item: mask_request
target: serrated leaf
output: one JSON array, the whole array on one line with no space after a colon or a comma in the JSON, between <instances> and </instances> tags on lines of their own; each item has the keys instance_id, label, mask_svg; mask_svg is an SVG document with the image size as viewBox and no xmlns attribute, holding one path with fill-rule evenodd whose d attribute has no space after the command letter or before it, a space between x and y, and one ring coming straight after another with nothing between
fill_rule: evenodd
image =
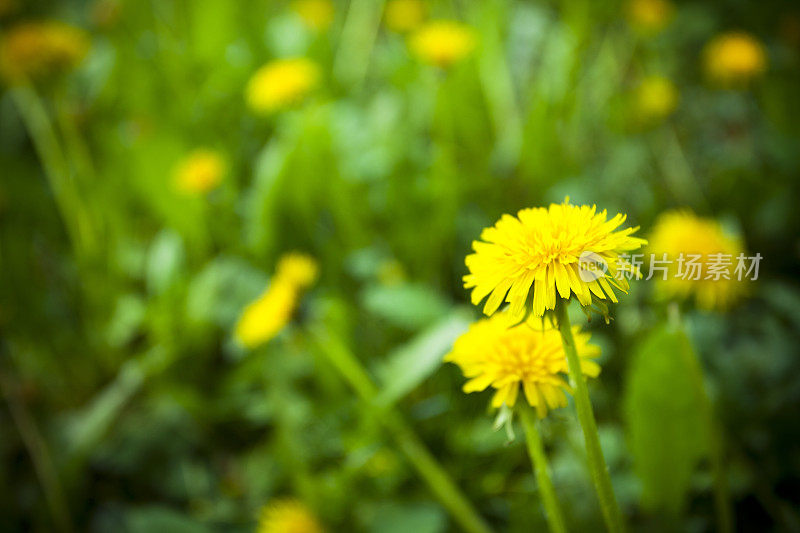
<instances>
[{"instance_id":1,"label":"serrated leaf","mask_svg":"<svg viewBox=\"0 0 800 533\"><path fill-rule=\"evenodd\" d=\"M708 455L710 450L709 405L703 386L701 369L688 336L679 327L663 326L651 334L636 350L629 371L623 400L629 440L635 469L642 483L642 505L648 510L658 510L677 515L682 511L692 475L700 459Z\"/></svg>"}]
</instances>

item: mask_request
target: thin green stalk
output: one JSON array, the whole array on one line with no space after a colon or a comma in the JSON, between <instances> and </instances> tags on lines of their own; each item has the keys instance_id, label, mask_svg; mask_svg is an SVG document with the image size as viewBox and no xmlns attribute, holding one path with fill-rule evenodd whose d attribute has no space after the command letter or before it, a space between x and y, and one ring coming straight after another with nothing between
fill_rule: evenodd
<instances>
[{"instance_id":1,"label":"thin green stalk","mask_svg":"<svg viewBox=\"0 0 800 533\"><path fill-rule=\"evenodd\" d=\"M0 389L8 404L12 419L20 434L22 441L30 456L32 463L57 530L67 533L74 531L71 520L65 495L48 447L27 407L19 398L12 384L12 380L3 373L0 373Z\"/></svg>"},{"instance_id":2,"label":"thin green stalk","mask_svg":"<svg viewBox=\"0 0 800 533\"><path fill-rule=\"evenodd\" d=\"M490 533L491 530L414 431L393 408L378 407L375 402L379 390L357 358L340 340L317 328L313 333L315 340L321 352L363 401L370 415L375 417L393 437L397 445L440 501L448 510L456 522L468 533Z\"/></svg>"},{"instance_id":3,"label":"thin green stalk","mask_svg":"<svg viewBox=\"0 0 800 533\"><path fill-rule=\"evenodd\" d=\"M565 523L551 479L547 460L535 418L529 406L522 401L518 411L525 431L527 448L534 467L536 477L550 531L554 533L563 533L567 531Z\"/></svg>"},{"instance_id":4,"label":"thin green stalk","mask_svg":"<svg viewBox=\"0 0 800 533\"><path fill-rule=\"evenodd\" d=\"M12 98L20 114L33 143L68 233L77 254L83 256L91 254L95 243L94 229L83 205L69 166L48 113L37 93L32 87L22 85L14 87L11 91Z\"/></svg>"},{"instance_id":5,"label":"thin green stalk","mask_svg":"<svg viewBox=\"0 0 800 533\"><path fill-rule=\"evenodd\" d=\"M578 418L583 432L589 465L592 478L608 530L612 532L620 532L624 530L622 516L614 494L607 466L605 462L600 444L598 432L585 378L582 371L568 315L568 302L560 299L556 306L555 311L563 346L567 357L569 372L574 389L574 399Z\"/></svg>"},{"instance_id":6,"label":"thin green stalk","mask_svg":"<svg viewBox=\"0 0 800 533\"><path fill-rule=\"evenodd\" d=\"M339 81L354 88L360 87L367 73L374 43L377 36L384 7L384 0L354 0L349 3L348 11L339 41L340 43L334 62L334 74Z\"/></svg>"}]
</instances>

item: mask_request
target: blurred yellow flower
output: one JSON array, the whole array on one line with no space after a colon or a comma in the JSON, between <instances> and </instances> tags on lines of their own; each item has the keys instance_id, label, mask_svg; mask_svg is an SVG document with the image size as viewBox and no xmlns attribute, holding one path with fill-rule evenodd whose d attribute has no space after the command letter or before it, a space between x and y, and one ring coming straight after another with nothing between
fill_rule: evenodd
<instances>
[{"instance_id":1,"label":"blurred yellow flower","mask_svg":"<svg viewBox=\"0 0 800 533\"><path fill-rule=\"evenodd\" d=\"M749 34L742 32L729 32L716 37L706 45L704 56L706 72L711 79L723 84L730 84L745 83L762 74L767 69L767 59L766 50L760 42Z\"/></svg>"},{"instance_id":2,"label":"blurred yellow flower","mask_svg":"<svg viewBox=\"0 0 800 533\"><path fill-rule=\"evenodd\" d=\"M324 530L310 510L302 503L296 500L287 499L273 502L263 507L260 514L257 533L323 533Z\"/></svg>"},{"instance_id":3,"label":"blurred yellow flower","mask_svg":"<svg viewBox=\"0 0 800 533\"><path fill-rule=\"evenodd\" d=\"M217 187L224 176L226 164L220 152L208 149L197 149L179 162L174 171L174 182L177 189L181 192L188 194L203 194Z\"/></svg>"},{"instance_id":4,"label":"blurred yellow flower","mask_svg":"<svg viewBox=\"0 0 800 533\"><path fill-rule=\"evenodd\" d=\"M737 279L734 272L739 254L744 254L744 247L739 239L726 233L716 220L699 217L687 210L667 211L659 216L652 233L648 250L661 263L666 253L667 267L666 280L663 274L655 276L657 291L660 296L671 299L683 299L693 296L699 308L707 310L725 310L744 294L746 286L744 282ZM722 265L723 256L728 260L729 279L713 275L714 265Z\"/></svg>"},{"instance_id":5,"label":"blurred yellow flower","mask_svg":"<svg viewBox=\"0 0 800 533\"><path fill-rule=\"evenodd\" d=\"M3 37L0 43L0 70L5 78L14 83L28 79L33 80L67 71L77 66L89 51L89 36L82 30L56 21L26 22L12 27Z\"/></svg>"},{"instance_id":6,"label":"blurred yellow flower","mask_svg":"<svg viewBox=\"0 0 800 533\"><path fill-rule=\"evenodd\" d=\"M529 404L535 408L540 417L544 417L549 410L564 406L568 403L564 392L572 392L567 382L568 366L559 331L542 321L530 321L508 328L515 322L505 313L498 313L490 318L481 320L471 325L467 332L457 339L451 352L445 356L445 361L457 363L468 380L462 388L465 393L481 391L490 386L496 389L492 402L493 407L498 408L503 404L513 408L521 387ZM600 373L600 367L593 359L601 353L597 346L588 344L589 334L581 332L578 326L572 328L583 374L594 378Z\"/></svg>"},{"instance_id":7,"label":"blurred yellow flower","mask_svg":"<svg viewBox=\"0 0 800 533\"><path fill-rule=\"evenodd\" d=\"M639 227L613 231L627 219L625 215L619 214L607 221L607 211L596 213L596 206L576 206L569 204L567 198L563 204L552 204L547 208L530 208L519 211L516 217L506 214L494 226L483 230L480 241L473 241L474 253L467 256L465 261L470 273L463 278L465 288L472 289L471 299L475 306L487 297L483 312L491 316L505 301L510 303L510 314L517 322L524 317L526 306L530 305L532 314L538 317L555 308L557 294L566 299L574 295L585 309L592 305L592 293L596 298L599 309L605 313L605 306L600 300L618 301L611 286L626 293L629 287L625 274L631 270L631 265L619 254L637 249L647 242L643 239L631 236Z\"/></svg>"},{"instance_id":8,"label":"blurred yellow flower","mask_svg":"<svg viewBox=\"0 0 800 533\"><path fill-rule=\"evenodd\" d=\"M439 20L427 23L414 33L410 39L410 46L413 52L422 60L428 63L442 67L447 67L469 55L476 46L476 38L472 28L457 21Z\"/></svg>"},{"instance_id":9,"label":"blurred yellow flower","mask_svg":"<svg viewBox=\"0 0 800 533\"><path fill-rule=\"evenodd\" d=\"M384 14L386 26L391 30L400 33L408 32L417 28L424 20L426 11L424 3L420 0L389 0L386 5Z\"/></svg>"},{"instance_id":10,"label":"blurred yellow flower","mask_svg":"<svg viewBox=\"0 0 800 533\"><path fill-rule=\"evenodd\" d=\"M664 77L655 75L644 78L636 90L635 97L636 109L640 118L647 120L658 121L665 118L674 112L677 107L679 98L678 90L672 81Z\"/></svg>"},{"instance_id":11,"label":"blurred yellow flower","mask_svg":"<svg viewBox=\"0 0 800 533\"><path fill-rule=\"evenodd\" d=\"M291 252L282 256L278 264L276 271L279 278L287 281L299 288L306 288L315 282L318 274L318 263L309 255L296 252Z\"/></svg>"},{"instance_id":12,"label":"blurred yellow flower","mask_svg":"<svg viewBox=\"0 0 800 533\"><path fill-rule=\"evenodd\" d=\"M296 252L291 252L282 256L278 263L275 275L266 291L244 309L236 325L234 336L239 343L248 348L253 349L271 340L288 324L296 308L302 292L315 281L318 273L318 266L315 260L307 255Z\"/></svg>"},{"instance_id":13,"label":"blurred yellow flower","mask_svg":"<svg viewBox=\"0 0 800 533\"><path fill-rule=\"evenodd\" d=\"M319 31L327 29L333 21L335 13L333 2L330 0L294 0L291 4L291 9L298 14L305 24L312 29Z\"/></svg>"},{"instance_id":14,"label":"blurred yellow flower","mask_svg":"<svg viewBox=\"0 0 800 533\"><path fill-rule=\"evenodd\" d=\"M667 26L671 20L674 13L674 7L672 3L667 0L632 0L628 3L627 10L628 18L631 25L635 28L645 33L657 33Z\"/></svg>"},{"instance_id":15,"label":"blurred yellow flower","mask_svg":"<svg viewBox=\"0 0 800 533\"><path fill-rule=\"evenodd\" d=\"M289 106L303 99L319 82L320 74L318 66L310 60L305 58L277 59L263 66L252 76L247 85L246 92L246 100L252 110L262 113L270 113Z\"/></svg>"}]
</instances>

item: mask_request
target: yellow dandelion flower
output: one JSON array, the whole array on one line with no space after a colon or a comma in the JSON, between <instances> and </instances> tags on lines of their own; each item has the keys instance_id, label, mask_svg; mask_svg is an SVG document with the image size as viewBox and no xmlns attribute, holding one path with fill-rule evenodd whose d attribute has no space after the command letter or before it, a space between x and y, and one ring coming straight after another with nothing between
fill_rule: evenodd
<instances>
[{"instance_id":1,"label":"yellow dandelion flower","mask_svg":"<svg viewBox=\"0 0 800 533\"><path fill-rule=\"evenodd\" d=\"M314 30L319 31L327 29L333 21L335 13L333 2L329 0L296 0L291 3L291 8L303 21L307 26Z\"/></svg>"},{"instance_id":2,"label":"yellow dandelion flower","mask_svg":"<svg viewBox=\"0 0 800 533\"><path fill-rule=\"evenodd\" d=\"M443 20L429 22L418 30L411 36L410 43L411 49L419 58L425 62L442 67L447 67L469 55L476 46L476 36L470 27L459 22Z\"/></svg>"},{"instance_id":3,"label":"yellow dandelion flower","mask_svg":"<svg viewBox=\"0 0 800 533\"><path fill-rule=\"evenodd\" d=\"M297 289L289 282L276 278L262 295L245 308L236 326L235 335L237 341L245 347L253 349L273 339L289 322L296 307L298 298Z\"/></svg>"},{"instance_id":4,"label":"yellow dandelion flower","mask_svg":"<svg viewBox=\"0 0 800 533\"><path fill-rule=\"evenodd\" d=\"M638 116L646 120L658 121L665 118L674 112L678 105L679 95L676 86L668 79L661 76L648 76L641 83L636 90L635 95L635 103Z\"/></svg>"},{"instance_id":5,"label":"yellow dandelion flower","mask_svg":"<svg viewBox=\"0 0 800 533\"><path fill-rule=\"evenodd\" d=\"M317 277L318 273L318 264L311 256L296 252L291 252L284 255L279 262L276 271L279 278L287 281L299 288L305 288L313 284Z\"/></svg>"},{"instance_id":6,"label":"yellow dandelion flower","mask_svg":"<svg viewBox=\"0 0 800 533\"><path fill-rule=\"evenodd\" d=\"M223 157L217 151L206 149L198 149L179 162L174 171L174 182L177 189L181 192L188 194L203 194L217 187L223 178L226 166Z\"/></svg>"},{"instance_id":7,"label":"yellow dandelion flower","mask_svg":"<svg viewBox=\"0 0 800 533\"><path fill-rule=\"evenodd\" d=\"M674 12L674 7L672 3L666 0L632 0L628 3L627 10L628 20L633 27L645 33L657 33L667 26L671 20Z\"/></svg>"},{"instance_id":8,"label":"yellow dandelion flower","mask_svg":"<svg viewBox=\"0 0 800 533\"><path fill-rule=\"evenodd\" d=\"M626 219L626 215L619 214L607 221L607 211L597 213L596 206L571 206L566 198L563 204L552 204L547 208L530 208L519 211L516 217L506 214L494 226L483 230L480 241L473 241L474 253L467 256L465 261L470 273L463 278L465 288L472 289L471 300L475 306L488 296L483 312L491 316L505 301L509 303L511 315L519 321L524 317L526 306L530 305L532 314L538 317L555 308L557 294L567 300L573 293L585 309L592 305L592 294L597 300L598 307L604 311L603 299L618 302L612 286L625 293L629 288L625 273L630 270L630 264L619 254L635 250L647 242L643 239L630 236L638 227L615 231Z\"/></svg>"},{"instance_id":9,"label":"yellow dandelion flower","mask_svg":"<svg viewBox=\"0 0 800 533\"><path fill-rule=\"evenodd\" d=\"M729 307L745 293L746 284L735 276L738 255L744 253L744 246L739 239L726 233L716 220L699 217L687 210L665 212L659 216L651 235L648 251L654 255L655 260L662 262L666 253L667 269L666 277L660 272L654 275L658 294L662 297L670 299L685 299L693 295L698 307L707 310L723 310ZM718 276L713 271L721 269L727 272L727 280L722 273Z\"/></svg>"},{"instance_id":10,"label":"yellow dandelion flower","mask_svg":"<svg viewBox=\"0 0 800 533\"><path fill-rule=\"evenodd\" d=\"M252 110L262 113L271 113L290 106L302 100L319 82L320 74L318 66L310 60L305 58L277 59L263 66L252 76L247 85L246 92L246 99L249 106Z\"/></svg>"},{"instance_id":11,"label":"yellow dandelion flower","mask_svg":"<svg viewBox=\"0 0 800 533\"><path fill-rule=\"evenodd\" d=\"M384 14L386 26L391 30L399 33L403 33L411 31L417 28L424 20L426 11L424 3L420 0L389 0L386 5Z\"/></svg>"},{"instance_id":12,"label":"yellow dandelion flower","mask_svg":"<svg viewBox=\"0 0 800 533\"><path fill-rule=\"evenodd\" d=\"M491 405L497 409L504 404L510 407L514 406L521 388L528 403L535 408L540 417L544 417L549 410L564 406L568 403L564 391L572 393L567 381L568 365L559 331L542 321L532 321L509 327L514 321L505 313L498 313L490 318L482 319L471 325L467 332L457 339L451 352L445 356L445 361L452 362L460 367L465 377L469 379L462 388L465 393L481 391L490 386L496 389ZM573 333L584 376L596 377L600 371L599 365L592 359L600 354L599 347L588 344L590 334L581 332L579 327L574 326Z\"/></svg>"},{"instance_id":13,"label":"yellow dandelion flower","mask_svg":"<svg viewBox=\"0 0 800 533\"><path fill-rule=\"evenodd\" d=\"M261 510L257 529L258 533L323 533L324 530L310 510L302 503L296 500L288 499L273 502L265 506Z\"/></svg>"},{"instance_id":14,"label":"yellow dandelion flower","mask_svg":"<svg viewBox=\"0 0 800 533\"><path fill-rule=\"evenodd\" d=\"M765 72L767 65L767 55L764 46L755 38L751 35L743 32L729 32L716 37L706 46L704 55L706 72L711 79L723 84L730 84L745 83Z\"/></svg>"},{"instance_id":15,"label":"yellow dandelion flower","mask_svg":"<svg viewBox=\"0 0 800 533\"><path fill-rule=\"evenodd\" d=\"M13 27L4 35L0 44L0 71L10 82L18 82L28 79L32 80L62 73L76 67L87 53L89 48L89 38L83 30L56 21L26 22Z\"/></svg>"},{"instance_id":16,"label":"yellow dandelion flower","mask_svg":"<svg viewBox=\"0 0 800 533\"><path fill-rule=\"evenodd\" d=\"M273 339L290 321L299 301L302 291L308 288L316 279L318 272L318 266L315 260L307 255L296 252L292 252L282 256L278 262L275 275L266 291L244 309L236 325L234 336L239 343L248 348L253 349Z\"/></svg>"}]
</instances>

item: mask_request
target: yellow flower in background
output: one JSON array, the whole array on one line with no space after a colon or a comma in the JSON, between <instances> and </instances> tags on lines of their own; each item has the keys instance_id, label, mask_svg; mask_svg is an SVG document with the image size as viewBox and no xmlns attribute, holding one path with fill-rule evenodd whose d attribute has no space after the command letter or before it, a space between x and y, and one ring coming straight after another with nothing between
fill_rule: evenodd
<instances>
[{"instance_id":1,"label":"yellow flower in background","mask_svg":"<svg viewBox=\"0 0 800 533\"><path fill-rule=\"evenodd\" d=\"M270 113L292 105L303 99L319 82L320 74L318 66L310 60L305 58L277 59L263 66L252 76L247 85L246 92L246 99L249 106L252 110L262 113Z\"/></svg>"},{"instance_id":2,"label":"yellow flower in background","mask_svg":"<svg viewBox=\"0 0 800 533\"><path fill-rule=\"evenodd\" d=\"M67 71L77 66L89 50L89 36L82 30L56 21L26 22L12 27L3 37L0 46L0 71L10 82L18 82L28 79L34 80Z\"/></svg>"},{"instance_id":3,"label":"yellow flower in background","mask_svg":"<svg viewBox=\"0 0 800 533\"><path fill-rule=\"evenodd\" d=\"M476 43L476 38L473 30L468 26L456 21L440 20L429 22L414 33L410 39L410 46L413 52L422 60L428 63L442 67L447 67L469 55L474 50Z\"/></svg>"},{"instance_id":4,"label":"yellow flower in background","mask_svg":"<svg viewBox=\"0 0 800 533\"><path fill-rule=\"evenodd\" d=\"M273 502L263 507L260 514L257 533L323 533L323 529L311 511L302 502L287 499Z\"/></svg>"},{"instance_id":5,"label":"yellow flower in background","mask_svg":"<svg viewBox=\"0 0 800 533\"><path fill-rule=\"evenodd\" d=\"M298 14L305 24L312 29L319 31L327 29L333 21L335 13L335 9L332 0L294 0L291 4L291 9Z\"/></svg>"},{"instance_id":6,"label":"yellow flower in background","mask_svg":"<svg viewBox=\"0 0 800 533\"><path fill-rule=\"evenodd\" d=\"M208 149L198 149L191 153L176 166L174 173L174 180L176 188L180 191L187 194L203 194L217 187L223 178L226 168L224 159L219 152Z\"/></svg>"},{"instance_id":7,"label":"yellow flower in background","mask_svg":"<svg viewBox=\"0 0 800 533\"><path fill-rule=\"evenodd\" d=\"M706 72L711 79L723 84L745 83L765 72L767 65L767 57L765 48L758 40L749 34L742 32L729 32L716 37L706 46L704 55Z\"/></svg>"},{"instance_id":8,"label":"yellow flower in background","mask_svg":"<svg viewBox=\"0 0 800 533\"><path fill-rule=\"evenodd\" d=\"M462 388L465 393L481 391L490 386L496 389L492 402L493 407L498 408L504 404L510 407L514 406L521 388L529 404L535 408L540 417L544 417L549 410L564 406L568 403L564 392L572 392L567 382L568 366L559 331L541 321L530 321L509 328L515 322L505 313L498 313L490 318L482 319L471 325L467 332L457 339L451 352L445 356L445 361L457 363L468 380ZM589 334L581 332L579 327L575 326L573 332L582 370L585 375L596 378L601 369L593 359L601 353L597 346L588 344Z\"/></svg>"},{"instance_id":9,"label":"yellow flower in background","mask_svg":"<svg viewBox=\"0 0 800 533\"><path fill-rule=\"evenodd\" d=\"M417 28L423 21L425 17L426 11L424 3L420 0L389 0L386 5L384 14L386 26L391 30L400 33L408 32Z\"/></svg>"},{"instance_id":10,"label":"yellow flower in background","mask_svg":"<svg viewBox=\"0 0 800 533\"><path fill-rule=\"evenodd\" d=\"M471 300L477 306L485 297L484 314L491 315L505 302L509 302L511 316L518 321L524 317L527 303L532 300L532 314L538 317L555 308L557 294L567 300L573 293L583 307L592 306L592 294L597 299L601 312L605 306L600 300L618 301L611 286L625 293L630 288L624 273L632 270L630 264L619 254L637 249L647 242L643 239L631 236L639 227L615 231L627 218L620 213L608 221L606 210L597 214L596 207L570 205L567 198L563 204L552 204L547 208L530 208L519 211L516 217L506 214L494 226L483 230L480 241L473 241L474 253L467 256L465 261L470 273L463 278L465 288L472 289Z\"/></svg>"},{"instance_id":11,"label":"yellow flower in background","mask_svg":"<svg viewBox=\"0 0 800 533\"><path fill-rule=\"evenodd\" d=\"M299 288L306 288L315 282L318 274L318 263L309 255L296 252L291 252L286 254L280 259L276 271L279 278L287 281Z\"/></svg>"},{"instance_id":12,"label":"yellow flower in background","mask_svg":"<svg viewBox=\"0 0 800 533\"><path fill-rule=\"evenodd\" d=\"M248 348L253 349L273 339L290 321L303 291L313 284L318 274L318 266L315 260L307 255L296 252L291 252L282 256L278 263L275 275L266 291L244 309L236 325L234 336L239 343Z\"/></svg>"},{"instance_id":13,"label":"yellow flower in background","mask_svg":"<svg viewBox=\"0 0 800 533\"><path fill-rule=\"evenodd\" d=\"M739 239L726 233L716 220L699 217L687 210L664 212L657 220L651 236L648 252L655 255L655 260L661 262L666 254L668 271L665 279L661 273L654 276L658 294L669 299L694 297L698 307L707 310L723 310L729 307L745 293L746 284L736 278L737 255L744 253L744 246ZM729 279L713 274L714 268L719 268L726 261Z\"/></svg>"},{"instance_id":14,"label":"yellow flower in background","mask_svg":"<svg viewBox=\"0 0 800 533\"><path fill-rule=\"evenodd\" d=\"M633 27L645 33L657 33L667 26L674 14L674 7L672 3L667 0L632 0L628 3L627 10L628 20Z\"/></svg>"},{"instance_id":15,"label":"yellow flower in background","mask_svg":"<svg viewBox=\"0 0 800 533\"><path fill-rule=\"evenodd\" d=\"M668 79L663 76L647 76L640 84L636 90L635 95L635 103L638 116L644 119L656 121L661 120L673 113L677 107L679 98L678 90L674 84Z\"/></svg>"}]
</instances>

